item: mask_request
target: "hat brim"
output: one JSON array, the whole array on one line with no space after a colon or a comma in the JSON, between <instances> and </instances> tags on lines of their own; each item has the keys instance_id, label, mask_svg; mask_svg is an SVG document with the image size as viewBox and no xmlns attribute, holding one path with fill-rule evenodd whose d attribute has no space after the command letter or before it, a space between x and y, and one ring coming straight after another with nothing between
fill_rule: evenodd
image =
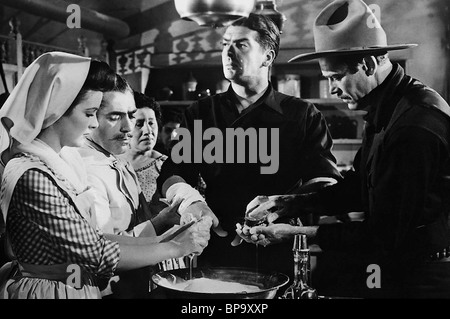
<instances>
[{"instance_id":1,"label":"hat brim","mask_svg":"<svg viewBox=\"0 0 450 319\"><path fill-rule=\"evenodd\" d=\"M376 47L352 48L340 50L334 50L322 51L310 53L301 54L294 57L289 60L288 59L288 63L302 61L306 61L325 57L334 56L356 54L363 54L361 53L372 55L370 54L375 54L387 51L399 50L411 48L417 46L417 44L400 44L398 45L378 46Z\"/></svg>"}]
</instances>

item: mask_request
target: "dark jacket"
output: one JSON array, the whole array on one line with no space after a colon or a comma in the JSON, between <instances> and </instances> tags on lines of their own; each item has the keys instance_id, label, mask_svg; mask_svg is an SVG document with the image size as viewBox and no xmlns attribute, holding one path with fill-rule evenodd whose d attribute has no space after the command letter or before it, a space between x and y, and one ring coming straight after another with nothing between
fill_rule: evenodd
<instances>
[{"instance_id":1,"label":"dark jacket","mask_svg":"<svg viewBox=\"0 0 450 319\"><path fill-rule=\"evenodd\" d=\"M386 277L390 275L397 285L397 280L404 282L410 274L415 272L415 265L423 264L431 254L450 246L450 234L448 224L450 205L450 107L437 93L420 82L404 74L404 70L398 65L394 65L394 69L385 81L365 98L363 102L367 107L366 124L362 146L354 160L354 172L349 172L344 181L326 189L320 193L321 200L327 207L329 212L338 213L357 211L364 211L366 218L363 223L357 222L319 226L318 242L322 249L346 251L354 255L363 254L367 257L366 266L372 263L383 265ZM446 276L450 281L450 272Z\"/></svg>"},{"instance_id":2,"label":"dark jacket","mask_svg":"<svg viewBox=\"0 0 450 319\"><path fill-rule=\"evenodd\" d=\"M253 141L245 147L247 154L244 163L238 163L236 153L243 150L234 148L234 163L208 163L203 160L199 163L183 163L175 165L171 159L164 163L158 182L160 186L172 174L179 175L193 186L197 185L199 172L206 183L206 202L219 219L222 227L229 232L228 238L218 238L213 234L208 246L200 257L199 264L204 260L222 266L240 266L282 269L291 273L293 268L292 261L291 243L286 245L286 261L276 260L280 255L280 248L259 249L258 256L261 262L258 262L256 246L244 243L238 247L232 247L230 244L234 237L237 222L243 222L246 205L258 195L269 195L285 193L291 189L301 180L306 181L318 177L341 178L336 166L334 157L331 152L332 142L324 117L312 103L277 92L270 87L260 99L241 113L237 109L238 101L231 87L227 92L202 99L192 105L185 114L186 122L183 126L194 132L194 120L200 119L202 127L201 135L209 128L217 128L225 138L227 130L234 129L268 129L268 144L258 132L258 142ZM279 151L279 166L276 174L261 174L261 167L268 166L262 162L260 154L262 144L270 153L271 129L279 129L279 139L275 141ZM250 149L258 152L258 159L256 163L251 162L248 154ZM227 149L223 149L223 159L227 159ZM207 146L212 142L206 139L202 146ZM269 253L265 258L264 252ZM231 141L224 141L224 145Z\"/></svg>"}]
</instances>

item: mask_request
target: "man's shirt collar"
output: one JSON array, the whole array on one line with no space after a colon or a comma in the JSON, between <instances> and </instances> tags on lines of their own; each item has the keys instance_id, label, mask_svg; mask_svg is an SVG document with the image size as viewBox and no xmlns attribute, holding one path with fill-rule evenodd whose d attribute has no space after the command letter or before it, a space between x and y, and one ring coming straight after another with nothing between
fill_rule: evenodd
<instances>
[{"instance_id":1,"label":"man's shirt collar","mask_svg":"<svg viewBox=\"0 0 450 319\"><path fill-rule=\"evenodd\" d=\"M110 157L115 159L115 156L111 153L109 152L93 140L90 136L86 136L85 138L86 142L85 140L86 145L94 149L103 154L107 157L109 158Z\"/></svg>"},{"instance_id":2,"label":"man's shirt collar","mask_svg":"<svg viewBox=\"0 0 450 319\"><path fill-rule=\"evenodd\" d=\"M265 92L258 100L243 111L242 114L244 114L247 110L249 111L254 108L264 104L265 105L276 111L281 114L283 114L279 101L276 98L275 90L274 90L272 85L269 81L269 84ZM237 95L232 88L231 84L227 92L228 99L229 99L235 103L239 103L237 97Z\"/></svg>"}]
</instances>

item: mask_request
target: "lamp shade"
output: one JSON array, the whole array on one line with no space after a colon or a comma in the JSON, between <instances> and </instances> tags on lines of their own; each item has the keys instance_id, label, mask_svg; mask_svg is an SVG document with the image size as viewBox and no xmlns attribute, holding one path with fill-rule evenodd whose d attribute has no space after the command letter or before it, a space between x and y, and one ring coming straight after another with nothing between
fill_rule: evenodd
<instances>
[{"instance_id":1,"label":"lamp shade","mask_svg":"<svg viewBox=\"0 0 450 319\"><path fill-rule=\"evenodd\" d=\"M195 21L199 26L220 27L227 26L238 19L244 17L248 17L254 8L256 0L174 0L175 7L181 18L188 21Z\"/></svg>"},{"instance_id":2,"label":"lamp shade","mask_svg":"<svg viewBox=\"0 0 450 319\"><path fill-rule=\"evenodd\" d=\"M275 3L275 0L258 0L256 3L254 13L261 14L270 17L274 22L277 26L281 33L284 25L284 23L287 19L285 15L279 11L278 12L277 7Z\"/></svg>"}]
</instances>

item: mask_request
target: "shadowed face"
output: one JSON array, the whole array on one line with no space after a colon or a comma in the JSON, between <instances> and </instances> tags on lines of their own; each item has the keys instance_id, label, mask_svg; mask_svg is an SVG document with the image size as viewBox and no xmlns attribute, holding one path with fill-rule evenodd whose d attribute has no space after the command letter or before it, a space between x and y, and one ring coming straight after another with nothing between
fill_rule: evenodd
<instances>
[{"instance_id":1,"label":"shadowed face","mask_svg":"<svg viewBox=\"0 0 450 319\"><path fill-rule=\"evenodd\" d=\"M176 130L180 127L180 123L178 122L170 121L165 124L162 129L160 135L160 139L167 148L170 146L171 141L175 139L177 135L177 131Z\"/></svg>"},{"instance_id":2,"label":"shadowed face","mask_svg":"<svg viewBox=\"0 0 450 319\"><path fill-rule=\"evenodd\" d=\"M329 80L330 93L335 95L348 105L349 109L356 109L358 105L358 101L365 96L372 90L370 79L363 68L362 64L358 65L356 73L351 72L346 64L340 62L338 58L321 58L319 61L323 76Z\"/></svg>"}]
</instances>

